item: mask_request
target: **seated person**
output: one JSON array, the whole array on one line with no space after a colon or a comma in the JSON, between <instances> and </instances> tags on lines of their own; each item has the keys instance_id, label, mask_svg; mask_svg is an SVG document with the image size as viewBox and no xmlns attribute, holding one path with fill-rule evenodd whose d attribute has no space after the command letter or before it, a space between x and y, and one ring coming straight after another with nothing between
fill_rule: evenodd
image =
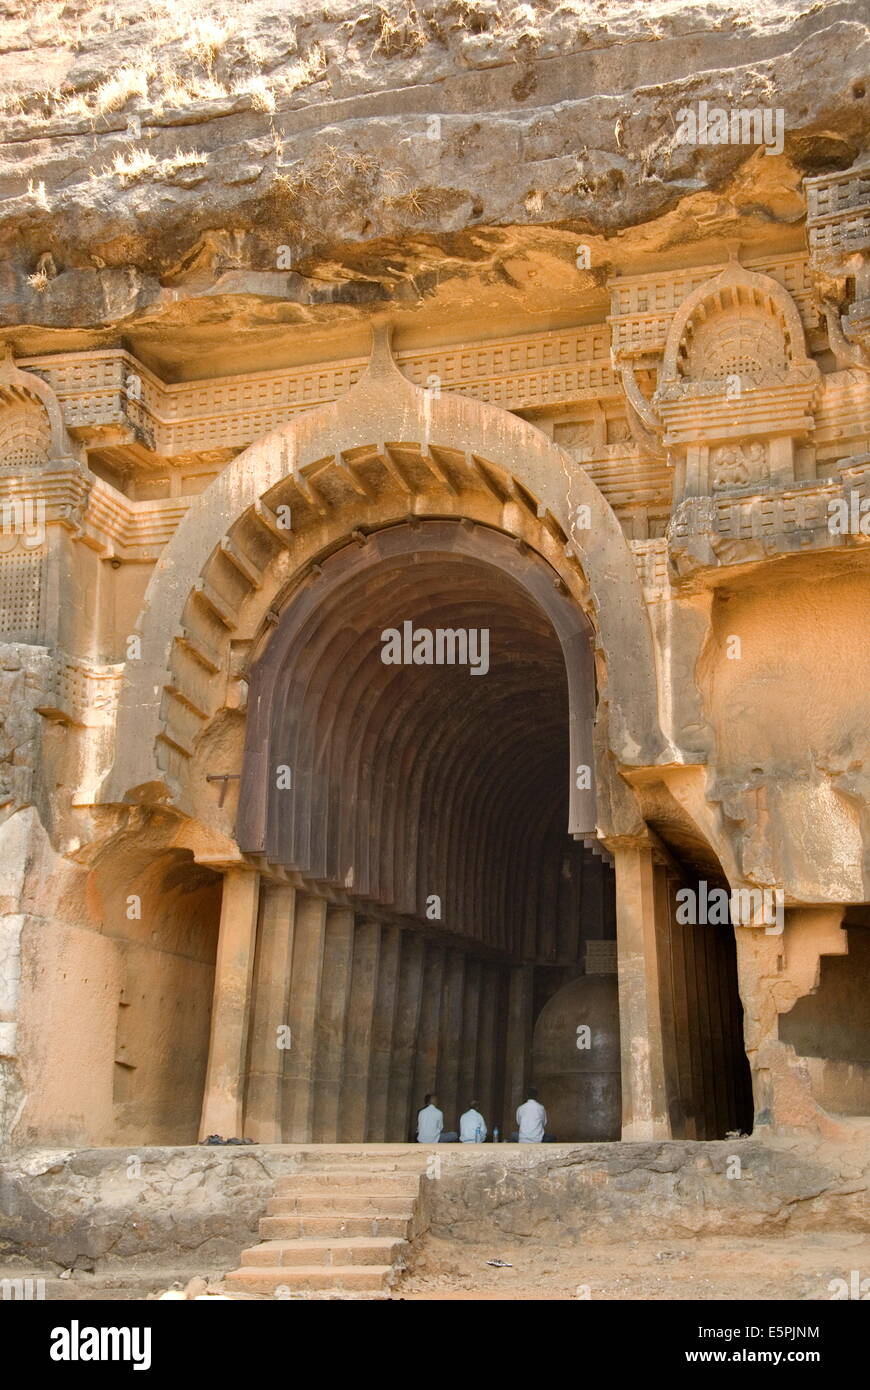
<instances>
[{"instance_id":1,"label":"seated person","mask_svg":"<svg viewBox=\"0 0 870 1390\"><path fill-rule=\"evenodd\" d=\"M419 1111L417 1122L417 1143L437 1143L456 1142L459 1136L455 1131L443 1132L443 1112L437 1107L437 1094L431 1093L424 1097L424 1108Z\"/></svg>"},{"instance_id":2,"label":"seated person","mask_svg":"<svg viewBox=\"0 0 870 1390\"><path fill-rule=\"evenodd\" d=\"M546 1133L547 1115L544 1107L539 1102L537 1090L533 1087L528 1089L528 1098L518 1109L516 1113L518 1128L511 1136L511 1142L531 1143L554 1142L554 1137Z\"/></svg>"},{"instance_id":3,"label":"seated person","mask_svg":"<svg viewBox=\"0 0 870 1390\"><path fill-rule=\"evenodd\" d=\"M469 1108L460 1118L459 1138L461 1143L482 1143L487 1139L488 1130L480 1109L480 1101L472 1100Z\"/></svg>"}]
</instances>

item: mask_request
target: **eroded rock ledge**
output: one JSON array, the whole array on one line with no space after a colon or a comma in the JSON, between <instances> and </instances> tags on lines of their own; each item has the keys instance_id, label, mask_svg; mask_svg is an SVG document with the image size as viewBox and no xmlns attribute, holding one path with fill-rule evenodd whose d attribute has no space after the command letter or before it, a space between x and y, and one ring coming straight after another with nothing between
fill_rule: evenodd
<instances>
[{"instance_id":1,"label":"eroded rock ledge","mask_svg":"<svg viewBox=\"0 0 870 1390\"><path fill-rule=\"evenodd\" d=\"M801 175L851 164L867 127L868 27L864 7L852 0L797 8L772 0L762 6L557 3L513 6L502 0L438 0L430 4L302 3L287 9L259 0L238 13L170 5L142 9L128 0L116 6L69 3L53 24L39 12L21 19L10 4L0 34L0 247L0 317L18 354L103 345L133 334L144 351L161 330L182 331L173 365L186 376L185 354L210 342L228 319L256 346L258 327L359 320L385 304L408 312L425 304L436 319L476 310L551 310L554 291L568 310L601 298L607 271L714 235L771 245L802 217ZM784 150L773 156L738 145L679 145L675 112L700 100L783 110ZM580 235L592 250L590 271L577 276L576 245Z\"/></svg>"}]
</instances>

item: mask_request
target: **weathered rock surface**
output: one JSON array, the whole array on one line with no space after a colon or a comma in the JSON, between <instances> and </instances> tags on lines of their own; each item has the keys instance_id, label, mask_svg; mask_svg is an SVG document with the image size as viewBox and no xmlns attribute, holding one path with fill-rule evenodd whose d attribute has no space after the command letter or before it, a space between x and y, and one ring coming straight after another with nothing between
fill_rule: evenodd
<instances>
[{"instance_id":1,"label":"weathered rock surface","mask_svg":"<svg viewBox=\"0 0 870 1390\"><path fill-rule=\"evenodd\" d=\"M840 1163L833 1152L822 1158L807 1150L789 1153L746 1139L713 1143L595 1144L568 1150L563 1146L535 1148L526 1156L493 1157L492 1162L445 1166L440 1179L427 1188L429 1225L433 1235L462 1240L478 1240L499 1234L537 1238L556 1244L591 1237L616 1240L714 1234L779 1234L796 1229L870 1229L867 1169Z\"/></svg>"},{"instance_id":2,"label":"weathered rock surface","mask_svg":"<svg viewBox=\"0 0 870 1390\"><path fill-rule=\"evenodd\" d=\"M4 1162L0 1168L0 1261L23 1258L37 1265L46 1260L65 1268L89 1268L123 1260L152 1261L165 1266L200 1260L205 1269L209 1261L234 1263L241 1248L253 1240L275 1176L292 1173L300 1160L292 1153L250 1149L190 1147L32 1152Z\"/></svg>"},{"instance_id":3,"label":"weathered rock surface","mask_svg":"<svg viewBox=\"0 0 870 1390\"><path fill-rule=\"evenodd\" d=\"M255 368L262 332L301 322L351 322L384 305L453 316L471 301L483 311L547 308L541 291L562 283L566 309L600 298L607 269L713 235L768 241L802 217L801 175L853 162L867 128L868 25L865 7L853 0L799 7L770 0L760 6L617 5L574 0L514 6L503 0L435 0L429 4L302 3L287 7L259 0L238 10L171 4L143 8L127 0L117 5L67 4L61 16L21 15L8 3L0 33L0 247L0 315L19 353L108 344L130 333L145 354L168 325L176 329L173 366L189 375L188 350L204 344L231 312ZM739 145L678 145L675 113L700 99L740 108L768 106L783 111L785 138L781 155ZM592 269L578 277L575 259L578 236L593 248Z\"/></svg>"},{"instance_id":4,"label":"weathered rock surface","mask_svg":"<svg viewBox=\"0 0 870 1390\"><path fill-rule=\"evenodd\" d=\"M519 1149L513 1146L470 1155L453 1146L444 1150L439 1177L425 1181L420 1227L428 1226L433 1236L474 1242L505 1235L556 1244L588 1237L616 1241L693 1236L783 1234L797 1230L870 1231L866 1149L828 1146L783 1148L745 1139L708 1143L618 1143ZM258 1222L273 1191L272 1179L300 1172L305 1150L291 1147L213 1148L184 1147L37 1151L5 1159L0 1166L0 1264L21 1260L36 1268L109 1269L130 1262L208 1270L235 1265L240 1249L255 1242Z\"/></svg>"}]
</instances>

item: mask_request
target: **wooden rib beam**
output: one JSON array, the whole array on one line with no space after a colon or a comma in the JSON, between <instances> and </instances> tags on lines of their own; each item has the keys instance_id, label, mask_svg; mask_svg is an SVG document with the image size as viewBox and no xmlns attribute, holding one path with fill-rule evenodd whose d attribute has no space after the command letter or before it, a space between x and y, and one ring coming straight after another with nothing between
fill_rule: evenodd
<instances>
[{"instance_id":1,"label":"wooden rib beam","mask_svg":"<svg viewBox=\"0 0 870 1390\"><path fill-rule=\"evenodd\" d=\"M157 736L158 740L161 740L167 744L187 759L191 759L193 751L191 747L182 740L181 736L170 730L164 727Z\"/></svg>"},{"instance_id":2,"label":"wooden rib beam","mask_svg":"<svg viewBox=\"0 0 870 1390\"><path fill-rule=\"evenodd\" d=\"M264 529L281 542L285 547L291 543L293 533L291 528L281 526L276 513L261 499L256 499L253 508L253 514L256 520L262 525Z\"/></svg>"},{"instance_id":3,"label":"wooden rib beam","mask_svg":"<svg viewBox=\"0 0 870 1390\"><path fill-rule=\"evenodd\" d=\"M189 695L175 684L167 684L163 687L166 693L180 702L184 707L192 712L196 717L205 723L210 717L209 712L205 710Z\"/></svg>"},{"instance_id":4,"label":"wooden rib beam","mask_svg":"<svg viewBox=\"0 0 870 1390\"><path fill-rule=\"evenodd\" d=\"M300 472L295 472L291 475L293 483L307 504L320 516L325 517L329 514L329 508L324 498L314 488L311 482Z\"/></svg>"},{"instance_id":5,"label":"wooden rib beam","mask_svg":"<svg viewBox=\"0 0 870 1390\"><path fill-rule=\"evenodd\" d=\"M474 454L469 454L467 457L472 468L480 479L487 491L502 505L509 499L509 494L497 485L495 481L491 476L483 461Z\"/></svg>"},{"instance_id":6,"label":"wooden rib beam","mask_svg":"<svg viewBox=\"0 0 870 1390\"><path fill-rule=\"evenodd\" d=\"M345 459L339 456L335 461L335 469L346 482L357 496L368 502L375 500L375 496L372 492L355 473L352 468Z\"/></svg>"},{"instance_id":7,"label":"wooden rib beam","mask_svg":"<svg viewBox=\"0 0 870 1390\"><path fill-rule=\"evenodd\" d=\"M422 454L423 460L439 482L455 496L459 495L460 490L437 455L437 449L430 445L428 451Z\"/></svg>"},{"instance_id":8,"label":"wooden rib beam","mask_svg":"<svg viewBox=\"0 0 870 1390\"><path fill-rule=\"evenodd\" d=\"M381 463L391 478L398 486L401 491L413 495L414 489L406 478L388 445L384 444L380 456Z\"/></svg>"},{"instance_id":9,"label":"wooden rib beam","mask_svg":"<svg viewBox=\"0 0 870 1390\"><path fill-rule=\"evenodd\" d=\"M199 638L192 634L186 627L180 636L176 637L176 643L191 654L193 658L211 674L217 673L221 668L221 657Z\"/></svg>"},{"instance_id":10,"label":"wooden rib beam","mask_svg":"<svg viewBox=\"0 0 870 1390\"><path fill-rule=\"evenodd\" d=\"M199 579L193 587L192 591L200 600L229 631L236 628L238 624L238 613L227 600L220 595L206 580Z\"/></svg>"},{"instance_id":11,"label":"wooden rib beam","mask_svg":"<svg viewBox=\"0 0 870 1390\"><path fill-rule=\"evenodd\" d=\"M220 542L220 551L234 567L246 580L254 590L260 590L263 580L263 573L238 547L226 534Z\"/></svg>"}]
</instances>

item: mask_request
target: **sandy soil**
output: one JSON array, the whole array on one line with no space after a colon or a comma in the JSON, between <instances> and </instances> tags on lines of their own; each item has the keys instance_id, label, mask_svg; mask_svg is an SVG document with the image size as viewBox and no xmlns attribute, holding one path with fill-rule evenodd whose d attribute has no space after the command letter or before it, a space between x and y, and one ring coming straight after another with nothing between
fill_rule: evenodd
<instances>
[{"instance_id":1,"label":"sandy soil","mask_svg":"<svg viewBox=\"0 0 870 1390\"><path fill-rule=\"evenodd\" d=\"M443 1299L628 1300L830 1300L829 1281L848 1278L852 1269L870 1277L870 1236L838 1232L832 1234L812 1233L763 1239L709 1237L681 1242L632 1241L625 1244L601 1243L565 1248L545 1247L531 1240L518 1244L463 1245L428 1237L414 1267L393 1293L393 1298L409 1300ZM508 1262L513 1268L490 1268L486 1261L496 1258Z\"/></svg>"}]
</instances>

